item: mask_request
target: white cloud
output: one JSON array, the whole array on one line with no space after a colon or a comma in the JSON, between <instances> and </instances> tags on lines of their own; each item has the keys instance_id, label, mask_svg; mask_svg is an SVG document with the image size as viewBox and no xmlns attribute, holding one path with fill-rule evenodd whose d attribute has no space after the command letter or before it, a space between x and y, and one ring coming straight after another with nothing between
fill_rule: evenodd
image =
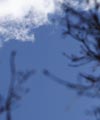
<instances>
[{"instance_id":1,"label":"white cloud","mask_svg":"<svg viewBox=\"0 0 100 120\"><path fill-rule=\"evenodd\" d=\"M91 0L91 5L87 6L86 6L85 2L81 2L81 6L79 3L80 0L0 0L0 45L3 42L10 40L16 40L27 41L31 41L33 42L35 38L34 35L34 33L30 32L31 30L31 28L35 28L45 24L49 23L48 16L49 14L53 14L57 12L58 10L60 13L60 7L58 3L60 2L61 3L65 1L71 5L76 7L80 7L80 5L82 9L87 9L93 5L93 0Z\"/></svg>"},{"instance_id":2,"label":"white cloud","mask_svg":"<svg viewBox=\"0 0 100 120\"><path fill-rule=\"evenodd\" d=\"M57 4L58 2L62 2L64 0L0 0L0 43L6 41L16 39L16 40L27 41L34 41L35 37L34 38L34 33L30 32L31 28L34 27L32 28L38 27L47 23L49 23L48 19L48 15L51 14L55 13L58 9L59 8Z\"/></svg>"},{"instance_id":3,"label":"white cloud","mask_svg":"<svg viewBox=\"0 0 100 120\"><path fill-rule=\"evenodd\" d=\"M1 1L0 4L0 16L4 16L11 15L14 17L21 17L25 15L30 9L31 8L39 13L43 13L45 15L49 13L51 13L55 11L55 2L59 1L63 1L61 0L3 0L5 1Z\"/></svg>"}]
</instances>

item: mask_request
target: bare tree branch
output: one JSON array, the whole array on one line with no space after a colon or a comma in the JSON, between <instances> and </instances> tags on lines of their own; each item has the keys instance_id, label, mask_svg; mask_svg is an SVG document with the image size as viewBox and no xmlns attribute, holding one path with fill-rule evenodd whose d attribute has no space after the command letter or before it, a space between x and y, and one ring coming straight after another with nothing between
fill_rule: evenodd
<instances>
[{"instance_id":1,"label":"bare tree branch","mask_svg":"<svg viewBox=\"0 0 100 120\"><path fill-rule=\"evenodd\" d=\"M63 52L63 55L68 59L71 61L70 66L77 67L81 65L87 64L91 62L93 62L97 63L95 66L95 71L97 67L100 67L100 3L98 0L94 0L91 2L94 2L94 6L92 7L88 10L84 10L76 9L70 5L66 1L62 4L62 8L64 13L64 17L62 19L62 24L64 28L64 33L62 33L66 36L68 35L70 36L75 40L79 42L81 50L81 55L69 55L65 52ZM80 95L83 95L89 97L96 98L100 98L100 77L99 73L96 77L95 73L93 74L79 73L78 78L79 78L79 82L77 83L71 83L65 80L63 80L53 74L47 70L45 70L43 71L44 75L45 75L50 78L54 81L60 84L77 92L79 96ZM98 107L95 108L93 112L96 119L96 120L100 120L100 108L98 104ZM86 0L86 4L89 5L91 1L92 0ZM93 69L93 67L90 68Z\"/></svg>"},{"instance_id":2,"label":"bare tree branch","mask_svg":"<svg viewBox=\"0 0 100 120\"><path fill-rule=\"evenodd\" d=\"M12 120L12 116L11 112L12 114L12 109L13 105L20 101L22 99L23 95L24 94L25 94L30 90L27 88L25 88L23 84L32 76L34 75L35 71L36 70L29 70L25 72L21 71L23 72L17 71L16 66L15 60L16 58L16 53L17 55L16 51L12 51L10 57L10 65L11 77L8 91L5 104L3 105L5 106L0 106L0 113L6 112L6 120Z\"/></svg>"}]
</instances>

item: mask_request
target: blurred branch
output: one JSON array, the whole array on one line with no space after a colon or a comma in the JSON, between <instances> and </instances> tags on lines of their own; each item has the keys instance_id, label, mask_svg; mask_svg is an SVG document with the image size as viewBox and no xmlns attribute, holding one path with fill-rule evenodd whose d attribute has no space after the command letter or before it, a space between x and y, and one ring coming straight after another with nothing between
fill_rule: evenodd
<instances>
[{"instance_id":1,"label":"blurred branch","mask_svg":"<svg viewBox=\"0 0 100 120\"><path fill-rule=\"evenodd\" d=\"M7 96L4 106L1 106L0 109L0 113L6 112L7 113L6 116L6 120L12 120L12 116L11 114L13 105L20 101L22 98L23 94L25 94L30 90L27 88L25 88L23 84L32 76L33 76L35 72L34 70L30 70L25 72L22 71L22 72L16 70L16 62L15 64L16 54L17 54L16 51L12 51L10 57L10 65L11 77L9 87Z\"/></svg>"},{"instance_id":2,"label":"blurred branch","mask_svg":"<svg viewBox=\"0 0 100 120\"><path fill-rule=\"evenodd\" d=\"M50 78L52 79L50 80L54 80L53 81L58 83L66 87L67 88L74 90L77 90L79 95L83 94L84 93L93 87L91 86L93 85L87 85L89 86L85 85L74 83L69 82L66 80L61 79L47 70L45 69L43 72L44 75Z\"/></svg>"}]
</instances>

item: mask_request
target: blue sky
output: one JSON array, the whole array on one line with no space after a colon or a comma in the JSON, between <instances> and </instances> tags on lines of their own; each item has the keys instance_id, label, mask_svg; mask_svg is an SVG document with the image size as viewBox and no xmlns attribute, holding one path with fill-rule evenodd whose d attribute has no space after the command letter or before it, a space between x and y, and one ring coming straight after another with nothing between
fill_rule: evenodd
<instances>
[{"instance_id":1,"label":"blue sky","mask_svg":"<svg viewBox=\"0 0 100 120\"><path fill-rule=\"evenodd\" d=\"M79 45L76 41L69 37L65 38L62 34L62 28L60 25L48 24L46 23L37 27L31 27L29 31L32 30L31 33L35 35L35 40L34 42L27 40L29 41L24 42L19 40L15 40L17 36L11 36L12 34L7 33L8 37L12 38L12 40L8 39L4 43L0 49L0 71L1 75L0 84L0 90L4 97L6 96L10 78L10 71L9 62L10 54L12 50L16 50L17 51L16 62L17 69L20 70L34 69L38 72L32 77L31 77L27 84L31 90L23 99L19 104L19 107L12 112L13 120L29 120L27 119L34 120L67 120L65 119L71 120L75 119L77 120L81 120L85 119L88 120L89 118L94 120L94 118L89 117L85 115L85 110L95 104L98 103L98 100L91 99L83 97L79 99L75 93L76 92L71 91L60 85L54 82L49 78L43 75L42 71L44 70L42 69L47 69L57 76L61 78L69 81L73 81L77 79L77 75L80 71L84 71L86 72L90 69L89 65L87 70L87 66L83 66L78 68L74 68L68 67L68 61L62 54L63 52L67 52L68 54L73 53L77 53L79 50ZM7 29L8 31L10 26L12 30L10 33L12 33L13 27L11 20L9 25L8 23L8 27ZM5 113L0 116L0 120L5 120ZM16 27L20 26L20 24L18 25L17 26L15 21L15 29L14 29L16 32ZM4 37L5 40L5 37L3 33L0 38ZM5 26L3 26L5 32ZM23 28L24 29L27 27Z\"/></svg>"},{"instance_id":2,"label":"blue sky","mask_svg":"<svg viewBox=\"0 0 100 120\"><path fill-rule=\"evenodd\" d=\"M59 77L66 80L71 81L76 80L76 75L77 77L78 72L82 70L82 68L71 68L67 66L68 62L67 60L62 54L63 51L69 51L68 53L77 51L78 47L74 40L73 41L70 37L66 38L63 38L62 34L62 30L60 26L48 25L44 26L34 30L35 34L37 37L37 39L33 45L31 42L25 42L25 43L18 41L10 41L6 43L5 44L0 50L0 62L1 60L0 68L1 76L0 83L1 81L0 88L0 89L3 95L6 95L7 89L9 82L10 77L9 66L9 61L10 53L13 49L17 51L16 64L18 69L21 70L34 69L38 72L28 81L27 86L31 87L31 90L23 99L19 104L19 108L15 109L12 113L13 117L13 120L18 120L25 119L23 120L31 119L42 120L40 119L49 120L64 120L68 119L71 120L75 119L79 120L83 118L89 118L84 113L87 108L93 104L94 104L94 100L89 99L82 97L83 98L78 98L75 93L76 92L70 91L63 86L60 85L54 82L50 79L46 77L42 74L43 69L47 69ZM0 117L3 120L5 120L5 114L2 114Z\"/></svg>"}]
</instances>

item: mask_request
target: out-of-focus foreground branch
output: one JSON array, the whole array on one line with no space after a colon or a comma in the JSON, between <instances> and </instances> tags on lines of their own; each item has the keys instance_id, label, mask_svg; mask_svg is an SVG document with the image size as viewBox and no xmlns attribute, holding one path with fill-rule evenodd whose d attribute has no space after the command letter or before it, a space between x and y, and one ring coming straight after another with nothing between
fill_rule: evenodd
<instances>
[{"instance_id":1,"label":"out-of-focus foreground branch","mask_svg":"<svg viewBox=\"0 0 100 120\"><path fill-rule=\"evenodd\" d=\"M34 75L35 71L34 70L24 71L26 72L21 71L17 71L16 66L15 60L16 58L16 53L17 55L16 51L12 51L10 57L10 62L9 60L10 64L10 68L11 76L10 80L9 87L7 94L6 99L3 105L1 103L0 110L0 114L3 114L1 113L6 112L6 120L12 120L12 114L13 106L17 104L23 97L23 95L29 92L29 88L26 88L24 85L26 81L27 83L27 81L30 77ZM2 101L3 97L2 99L2 95L0 98L0 101Z\"/></svg>"}]
</instances>

